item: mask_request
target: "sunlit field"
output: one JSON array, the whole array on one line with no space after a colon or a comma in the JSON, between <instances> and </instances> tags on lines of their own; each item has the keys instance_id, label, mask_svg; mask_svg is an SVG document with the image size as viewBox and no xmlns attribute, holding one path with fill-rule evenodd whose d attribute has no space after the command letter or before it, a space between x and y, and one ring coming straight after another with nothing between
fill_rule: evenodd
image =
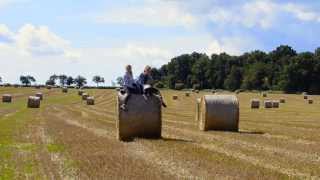
<instances>
[{"instance_id":1,"label":"sunlit field","mask_svg":"<svg viewBox=\"0 0 320 180\"><path fill-rule=\"evenodd\" d=\"M264 99L259 93L241 93L237 95L240 103L240 132L231 132L213 131L203 132L198 130L198 124L195 120L196 99L210 92L191 93L190 97L186 97L184 91L177 91L167 90L161 91L169 108L163 108L162 140L136 139L131 142L121 142L116 139L116 90L84 90L96 98L95 106L88 106L78 95L76 89L69 89L69 93L62 93L60 89L44 89L1 87L0 95L8 93L13 95L13 102L9 104L0 102L0 179L149 179L303 179L320 178L320 96L309 96L314 100L314 104L308 104L301 95L268 94L267 99L278 99L282 97L286 99L286 104L280 104L280 109L250 109L250 100L254 98ZM44 93L44 98L39 109L27 109L27 97L40 91ZM178 100L172 100L172 95L178 95Z\"/></svg>"}]
</instances>

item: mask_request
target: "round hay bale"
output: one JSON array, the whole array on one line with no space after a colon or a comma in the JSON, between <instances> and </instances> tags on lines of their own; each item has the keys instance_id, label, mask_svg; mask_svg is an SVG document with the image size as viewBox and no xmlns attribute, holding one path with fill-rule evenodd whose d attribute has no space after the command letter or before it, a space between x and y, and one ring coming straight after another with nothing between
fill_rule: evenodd
<instances>
[{"instance_id":1,"label":"round hay bale","mask_svg":"<svg viewBox=\"0 0 320 180\"><path fill-rule=\"evenodd\" d=\"M43 100L43 93L39 92L35 94L35 96L40 98L40 100Z\"/></svg>"},{"instance_id":2,"label":"round hay bale","mask_svg":"<svg viewBox=\"0 0 320 180\"><path fill-rule=\"evenodd\" d=\"M307 100L308 99L308 95L304 95L304 99Z\"/></svg>"},{"instance_id":3,"label":"round hay bale","mask_svg":"<svg viewBox=\"0 0 320 180\"><path fill-rule=\"evenodd\" d=\"M30 108L40 108L40 98L35 96L29 96L28 101L27 107Z\"/></svg>"},{"instance_id":4,"label":"round hay bale","mask_svg":"<svg viewBox=\"0 0 320 180\"><path fill-rule=\"evenodd\" d=\"M195 93L199 93L199 90L195 90Z\"/></svg>"},{"instance_id":5,"label":"round hay bale","mask_svg":"<svg viewBox=\"0 0 320 180\"><path fill-rule=\"evenodd\" d=\"M38 84L37 86L36 84L35 89L40 89L41 88Z\"/></svg>"},{"instance_id":6,"label":"round hay bale","mask_svg":"<svg viewBox=\"0 0 320 180\"><path fill-rule=\"evenodd\" d=\"M2 102L5 103L11 103L12 101L12 95L8 94L4 94L2 97Z\"/></svg>"},{"instance_id":7,"label":"round hay bale","mask_svg":"<svg viewBox=\"0 0 320 180\"><path fill-rule=\"evenodd\" d=\"M272 108L273 106L273 102L270 100L265 100L264 103L264 107L267 108Z\"/></svg>"},{"instance_id":8,"label":"round hay bale","mask_svg":"<svg viewBox=\"0 0 320 180\"><path fill-rule=\"evenodd\" d=\"M308 104L313 104L315 102L311 99L308 99Z\"/></svg>"},{"instance_id":9,"label":"round hay bale","mask_svg":"<svg viewBox=\"0 0 320 180\"><path fill-rule=\"evenodd\" d=\"M48 90L52 89L52 86L48 85L47 87L46 85L46 89L50 89Z\"/></svg>"},{"instance_id":10,"label":"round hay bale","mask_svg":"<svg viewBox=\"0 0 320 180\"><path fill-rule=\"evenodd\" d=\"M95 104L95 100L94 97L87 97L87 105L94 105Z\"/></svg>"},{"instance_id":11,"label":"round hay bale","mask_svg":"<svg viewBox=\"0 0 320 180\"><path fill-rule=\"evenodd\" d=\"M78 95L81 96L83 96L81 95L85 92L84 91L80 89L78 92Z\"/></svg>"},{"instance_id":12,"label":"round hay bale","mask_svg":"<svg viewBox=\"0 0 320 180\"><path fill-rule=\"evenodd\" d=\"M190 96L190 93L185 93L185 96L188 97Z\"/></svg>"},{"instance_id":13,"label":"round hay bale","mask_svg":"<svg viewBox=\"0 0 320 180\"><path fill-rule=\"evenodd\" d=\"M63 93L68 93L68 88L67 87L63 87L62 90Z\"/></svg>"},{"instance_id":14,"label":"round hay bale","mask_svg":"<svg viewBox=\"0 0 320 180\"><path fill-rule=\"evenodd\" d=\"M239 103L237 97L233 95L206 95L201 99L199 111L199 129L203 131L212 130L238 131L239 127Z\"/></svg>"},{"instance_id":15,"label":"round hay bale","mask_svg":"<svg viewBox=\"0 0 320 180\"><path fill-rule=\"evenodd\" d=\"M280 104L280 101L277 100L273 100L272 103L272 107L275 108L279 108Z\"/></svg>"},{"instance_id":16,"label":"round hay bale","mask_svg":"<svg viewBox=\"0 0 320 180\"><path fill-rule=\"evenodd\" d=\"M280 103L286 103L286 99L284 98L280 98Z\"/></svg>"},{"instance_id":17,"label":"round hay bale","mask_svg":"<svg viewBox=\"0 0 320 180\"><path fill-rule=\"evenodd\" d=\"M146 98L146 97L142 95L132 94L129 99L127 103L127 110L125 111L120 108L124 101L124 96L120 93L118 94L117 109L118 114L116 118L117 130L117 135L119 140L129 140L135 137L152 138L161 138L162 119L161 110L161 102L159 98L154 96L150 96Z\"/></svg>"},{"instance_id":18,"label":"round hay bale","mask_svg":"<svg viewBox=\"0 0 320 180\"><path fill-rule=\"evenodd\" d=\"M174 100L178 100L178 96L177 95L173 95L175 96L172 96L173 101Z\"/></svg>"},{"instance_id":19,"label":"round hay bale","mask_svg":"<svg viewBox=\"0 0 320 180\"><path fill-rule=\"evenodd\" d=\"M82 100L88 100L86 99L90 96L88 95L90 94L84 93L82 95Z\"/></svg>"},{"instance_id":20,"label":"round hay bale","mask_svg":"<svg viewBox=\"0 0 320 180\"><path fill-rule=\"evenodd\" d=\"M263 98L264 97L267 97L267 93L263 92L265 93L262 93Z\"/></svg>"},{"instance_id":21,"label":"round hay bale","mask_svg":"<svg viewBox=\"0 0 320 180\"><path fill-rule=\"evenodd\" d=\"M216 90L212 90L211 93L214 94L216 93Z\"/></svg>"},{"instance_id":22,"label":"round hay bale","mask_svg":"<svg viewBox=\"0 0 320 180\"><path fill-rule=\"evenodd\" d=\"M251 102L251 108L254 109L259 109L260 107L260 100L258 99L252 99Z\"/></svg>"}]
</instances>

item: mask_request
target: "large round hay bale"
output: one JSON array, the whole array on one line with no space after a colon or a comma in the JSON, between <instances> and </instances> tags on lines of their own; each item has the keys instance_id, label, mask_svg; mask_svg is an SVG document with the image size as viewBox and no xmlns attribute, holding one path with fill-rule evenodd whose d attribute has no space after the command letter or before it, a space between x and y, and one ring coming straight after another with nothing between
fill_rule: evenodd
<instances>
[{"instance_id":1,"label":"large round hay bale","mask_svg":"<svg viewBox=\"0 0 320 180\"><path fill-rule=\"evenodd\" d=\"M254 109L259 109L260 107L260 100L258 99L252 99L251 102L251 108Z\"/></svg>"},{"instance_id":2,"label":"large round hay bale","mask_svg":"<svg viewBox=\"0 0 320 180\"><path fill-rule=\"evenodd\" d=\"M40 98L40 100L43 100L43 93L39 92L35 94L35 96Z\"/></svg>"},{"instance_id":3,"label":"large round hay bale","mask_svg":"<svg viewBox=\"0 0 320 180\"><path fill-rule=\"evenodd\" d=\"M8 94L4 94L2 97L2 102L7 103L11 103L12 101L12 95Z\"/></svg>"},{"instance_id":4,"label":"large round hay bale","mask_svg":"<svg viewBox=\"0 0 320 180\"><path fill-rule=\"evenodd\" d=\"M84 93L82 95L82 100L88 100L86 99L90 96L88 95L90 94Z\"/></svg>"},{"instance_id":5,"label":"large round hay bale","mask_svg":"<svg viewBox=\"0 0 320 180\"><path fill-rule=\"evenodd\" d=\"M313 99L308 99L308 104L313 104L314 103Z\"/></svg>"},{"instance_id":6,"label":"large round hay bale","mask_svg":"<svg viewBox=\"0 0 320 180\"><path fill-rule=\"evenodd\" d=\"M35 96L29 96L27 106L29 108L40 108L40 98Z\"/></svg>"},{"instance_id":7,"label":"large round hay bale","mask_svg":"<svg viewBox=\"0 0 320 180\"><path fill-rule=\"evenodd\" d=\"M145 96L141 95L132 94L129 99L127 103L127 110L123 110L119 107L124 103L124 96L119 93L118 98L117 112L118 112L116 119L117 129L117 135L119 140L129 140L135 137L154 138L161 138L162 119L161 110L161 102L159 98L154 96L149 96L146 98Z\"/></svg>"},{"instance_id":8,"label":"large round hay bale","mask_svg":"<svg viewBox=\"0 0 320 180\"><path fill-rule=\"evenodd\" d=\"M272 108L273 106L273 102L270 100L265 100L264 103L264 107L267 108Z\"/></svg>"},{"instance_id":9,"label":"large round hay bale","mask_svg":"<svg viewBox=\"0 0 320 180\"><path fill-rule=\"evenodd\" d=\"M87 103L87 105L94 105L95 103L95 101L94 97L87 97L87 101L86 99Z\"/></svg>"},{"instance_id":10,"label":"large round hay bale","mask_svg":"<svg viewBox=\"0 0 320 180\"><path fill-rule=\"evenodd\" d=\"M199 126L200 130L204 131L211 130L219 130L234 131L238 131L239 123L239 103L237 97L233 95L205 95L201 100L200 106L199 111L200 109L199 116Z\"/></svg>"},{"instance_id":11,"label":"large round hay bale","mask_svg":"<svg viewBox=\"0 0 320 180\"><path fill-rule=\"evenodd\" d=\"M68 88L67 87L63 87L62 90L63 93L68 93Z\"/></svg>"},{"instance_id":12,"label":"large round hay bale","mask_svg":"<svg viewBox=\"0 0 320 180\"><path fill-rule=\"evenodd\" d=\"M280 103L286 103L286 99L284 98L280 98Z\"/></svg>"},{"instance_id":13,"label":"large round hay bale","mask_svg":"<svg viewBox=\"0 0 320 180\"><path fill-rule=\"evenodd\" d=\"M273 100L272 103L272 107L275 108L279 108L280 104L280 101L277 100Z\"/></svg>"},{"instance_id":14,"label":"large round hay bale","mask_svg":"<svg viewBox=\"0 0 320 180\"><path fill-rule=\"evenodd\" d=\"M178 100L178 96L177 95L173 95L175 96L172 96L173 101L174 100Z\"/></svg>"}]
</instances>

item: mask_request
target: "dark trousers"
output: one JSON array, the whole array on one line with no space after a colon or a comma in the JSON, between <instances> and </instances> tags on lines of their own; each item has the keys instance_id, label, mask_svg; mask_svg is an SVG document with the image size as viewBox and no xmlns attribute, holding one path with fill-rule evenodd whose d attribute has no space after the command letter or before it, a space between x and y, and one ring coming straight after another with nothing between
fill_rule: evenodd
<instances>
[{"instance_id":1,"label":"dark trousers","mask_svg":"<svg viewBox=\"0 0 320 180\"><path fill-rule=\"evenodd\" d=\"M127 103L132 93L133 94L141 94L140 90L141 89L137 88L126 87L125 90L124 100L124 104L128 104Z\"/></svg>"}]
</instances>

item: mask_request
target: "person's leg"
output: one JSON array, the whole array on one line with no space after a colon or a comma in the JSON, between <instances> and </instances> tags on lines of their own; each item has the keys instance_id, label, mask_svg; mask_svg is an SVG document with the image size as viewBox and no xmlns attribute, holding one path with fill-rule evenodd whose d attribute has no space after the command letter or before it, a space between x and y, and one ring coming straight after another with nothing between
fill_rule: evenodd
<instances>
[{"instance_id":1,"label":"person's leg","mask_svg":"<svg viewBox=\"0 0 320 180\"><path fill-rule=\"evenodd\" d=\"M126 92L124 96L124 101L122 105L121 104L120 108L126 111L127 109L127 103L131 95L131 92L130 88L126 88L125 90Z\"/></svg>"}]
</instances>

